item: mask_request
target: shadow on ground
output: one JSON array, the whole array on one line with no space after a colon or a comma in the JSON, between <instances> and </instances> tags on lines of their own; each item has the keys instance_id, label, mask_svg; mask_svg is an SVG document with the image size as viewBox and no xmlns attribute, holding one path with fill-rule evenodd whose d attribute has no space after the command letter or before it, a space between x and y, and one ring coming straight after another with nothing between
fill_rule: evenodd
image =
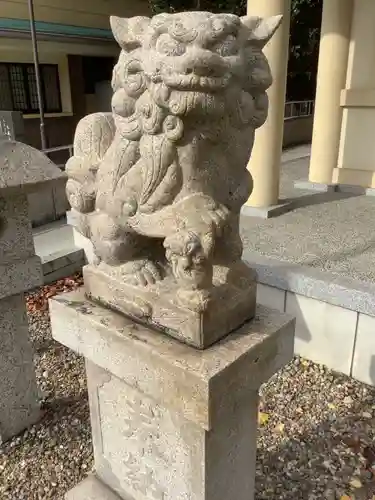
<instances>
[{"instance_id":1,"label":"shadow on ground","mask_svg":"<svg viewBox=\"0 0 375 500\"><path fill-rule=\"evenodd\" d=\"M335 500L347 493L351 499L366 500L375 494L375 483L365 466L365 460L361 453L355 453L350 445L355 437L359 438L363 446L374 447L375 418L374 420L375 390L340 374L335 374L323 368L301 359L297 359L281 373L276 375L262 390L262 410L269 418L265 426L260 426L259 437L256 484L257 500L287 499L294 500Z\"/></svg>"}]
</instances>

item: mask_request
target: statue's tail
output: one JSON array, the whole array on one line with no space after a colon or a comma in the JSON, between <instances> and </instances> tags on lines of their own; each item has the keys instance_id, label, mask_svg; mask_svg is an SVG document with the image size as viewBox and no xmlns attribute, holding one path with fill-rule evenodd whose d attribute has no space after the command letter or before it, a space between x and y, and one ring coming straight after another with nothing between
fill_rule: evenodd
<instances>
[{"instance_id":1,"label":"statue's tail","mask_svg":"<svg viewBox=\"0 0 375 500\"><path fill-rule=\"evenodd\" d=\"M96 176L101 161L112 142L115 134L115 127L114 120L111 113L96 113L84 117L79 123L77 127L74 139L74 154L69 160L66 165L66 171L68 178L66 189L68 200L72 208L77 215L75 218L77 230L86 236L90 233L88 215L95 210L95 201L97 190Z\"/></svg>"},{"instance_id":2,"label":"statue's tail","mask_svg":"<svg viewBox=\"0 0 375 500\"><path fill-rule=\"evenodd\" d=\"M87 116L80 121L77 127L74 140L74 154L67 163L66 170L69 179L67 183L67 193L68 199L72 208L81 213L88 213L94 210L95 206L95 200L97 188L96 183L96 176L99 165L101 161L112 142L115 134L115 127L113 118L111 113L96 113Z\"/></svg>"}]
</instances>

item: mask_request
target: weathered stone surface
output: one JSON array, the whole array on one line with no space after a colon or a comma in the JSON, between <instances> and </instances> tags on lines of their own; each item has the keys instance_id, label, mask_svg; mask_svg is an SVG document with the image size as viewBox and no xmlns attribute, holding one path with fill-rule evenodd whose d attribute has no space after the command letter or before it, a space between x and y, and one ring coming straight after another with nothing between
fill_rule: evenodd
<instances>
[{"instance_id":1,"label":"weathered stone surface","mask_svg":"<svg viewBox=\"0 0 375 500\"><path fill-rule=\"evenodd\" d=\"M25 299L23 293L0 300L0 339L1 343L0 354L0 442L4 441L20 432L37 421L40 417L39 400L33 361L33 353L28 338L28 325L25 306Z\"/></svg>"},{"instance_id":2,"label":"weathered stone surface","mask_svg":"<svg viewBox=\"0 0 375 500\"><path fill-rule=\"evenodd\" d=\"M113 77L113 114L99 113L85 117L78 125L74 143L74 155L67 164L67 192L71 207L82 215L76 226L93 244L97 259L92 269L86 272L86 285L92 297L199 347L205 347L254 316L256 291L253 272L241 263L242 245L239 233L239 215L252 190L252 181L247 165L253 144L255 130L265 122L268 108L267 89L273 80L262 49L280 24L281 16L266 19L200 12L161 14L153 18L111 19L114 35L122 49ZM106 290L105 298L98 290Z\"/></svg>"},{"instance_id":3,"label":"weathered stone surface","mask_svg":"<svg viewBox=\"0 0 375 500\"><path fill-rule=\"evenodd\" d=\"M42 268L40 258L35 253L31 225L28 216L28 210L27 197L21 193L17 195L0 197L0 299L23 292L36 287L42 284ZM0 177L2 173L0 170Z\"/></svg>"},{"instance_id":4,"label":"weathered stone surface","mask_svg":"<svg viewBox=\"0 0 375 500\"><path fill-rule=\"evenodd\" d=\"M0 264L0 300L6 297L30 290L39 286L43 283L42 265L39 256L34 256L27 259L5 264Z\"/></svg>"},{"instance_id":5,"label":"weathered stone surface","mask_svg":"<svg viewBox=\"0 0 375 500\"><path fill-rule=\"evenodd\" d=\"M0 193L0 263L3 264L35 255L32 232L28 214L28 206L27 197L21 194L10 197L2 197ZM0 170L0 176L3 174Z\"/></svg>"},{"instance_id":6,"label":"weathered stone surface","mask_svg":"<svg viewBox=\"0 0 375 500\"><path fill-rule=\"evenodd\" d=\"M67 223L72 226L73 234L73 238L74 244L77 248L81 248L84 252L85 258L85 263L95 263L96 259L94 252L93 245L90 239L83 235L76 227L80 227L80 222L82 218L82 214L78 213L73 208L66 213Z\"/></svg>"},{"instance_id":7,"label":"weathered stone surface","mask_svg":"<svg viewBox=\"0 0 375 500\"><path fill-rule=\"evenodd\" d=\"M150 329L87 299L82 290L55 297L50 302L53 338L86 357L96 472L100 480L122 499L155 500L193 499L198 500L248 500L253 498L257 427L258 387L293 356L294 319L263 307L258 309L256 318L208 349L201 351ZM74 500L86 498L75 492Z\"/></svg>"},{"instance_id":8,"label":"weathered stone surface","mask_svg":"<svg viewBox=\"0 0 375 500\"><path fill-rule=\"evenodd\" d=\"M65 176L60 170L48 157L38 150L26 144L11 140L7 140L4 136L0 138L0 196L23 192L26 193L36 190L40 185L57 180Z\"/></svg>"},{"instance_id":9,"label":"weathered stone surface","mask_svg":"<svg viewBox=\"0 0 375 500\"><path fill-rule=\"evenodd\" d=\"M28 335L28 325L25 306L24 292L43 283L41 259L35 254L31 225L28 216L27 194L36 189L42 184L54 181L62 176L60 170L41 152L25 144L12 140L4 134L0 137L0 343L0 442L9 439L37 421L40 416L39 400L33 361L33 354Z\"/></svg>"},{"instance_id":10,"label":"weathered stone surface","mask_svg":"<svg viewBox=\"0 0 375 500\"><path fill-rule=\"evenodd\" d=\"M289 360L293 352L294 321L288 316L266 308L258 307L256 318L207 350L201 351L170 338L91 301L86 298L83 290L60 295L50 301L52 332L55 339L135 388L185 416L208 430L220 419L220 402L228 401L244 390L255 390Z\"/></svg>"},{"instance_id":11,"label":"weathered stone surface","mask_svg":"<svg viewBox=\"0 0 375 500\"><path fill-rule=\"evenodd\" d=\"M220 421L208 431L165 406L160 402L130 387L118 378L91 363L87 366L96 472L98 477L122 498L137 498L141 500L166 500L185 499L208 500L226 500L231 497L240 500L250 500L253 496L255 474L248 473L255 470L257 423L258 396L257 391L245 391L241 397L223 404Z\"/></svg>"},{"instance_id":12,"label":"weathered stone surface","mask_svg":"<svg viewBox=\"0 0 375 500\"><path fill-rule=\"evenodd\" d=\"M215 307L210 307L202 311L196 311L183 304L175 301L177 290L176 284L167 280L145 287L134 287L123 282L121 270L117 267L112 267L104 265L85 267L83 272L86 291L90 296L118 311L141 320L178 339L198 348L205 348L211 345L244 322L248 319L249 311L254 311L256 306L256 282L249 268L241 262L230 269L216 266L214 278L217 283L225 282L225 287L217 287L215 301Z\"/></svg>"}]
</instances>

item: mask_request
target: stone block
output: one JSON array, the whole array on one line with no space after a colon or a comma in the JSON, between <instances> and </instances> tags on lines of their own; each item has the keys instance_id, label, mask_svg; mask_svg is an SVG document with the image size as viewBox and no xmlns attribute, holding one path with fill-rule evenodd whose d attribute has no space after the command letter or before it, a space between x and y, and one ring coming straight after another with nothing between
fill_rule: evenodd
<instances>
[{"instance_id":1,"label":"stone block","mask_svg":"<svg viewBox=\"0 0 375 500\"><path fill-rule=\"evenodd\" d=\"M241 215L247 217L245 216L252 217L257 217L263 219L267 219L279 216L292 210L295 207L291 201L279 201L279 204L272 205L265 207L256 207L248 205L243 205L241 211Z\"/></svg>"},{"instance_id":2,"label":"stone block","mask_svg":"<svg viewBox=\"0 0 375 500\"><path fill-rule=\"evenodd\" d=\"M259 283L257 285L257 303L264 306L283 312L285 311L286 291L270 286Z\"/></svg>"},{"instance_id":3,"label":"stone block","mask_svg":"<svg viewBox=\"0 0 375 500\"><path fill-rule=\"evenodd\" d=\"M356 339L354 349L354 353L352 371L351 375L362 382L374 386L375 384L375 318L364 314L359 314Z\"/></svg>"},{"instance_id":4,"label":"stone block","mask_svg":"<svg viewBox=\"0 0 375 500\"><path fill-rule=\"evenodd\" d=\"M327 365L332 369L349 375L351 370L352 355L355 337L357 320L357 313L352 311L317 300L289 292L287 291L286 312L296 317L295 352L315 362Z\"/></svg>"},{"instance_id":5,"label":"stone block","mask_svg":"<svg viewBox=\"0 0 375 500\"><path fill-rule=\"evenodd\" d=\"M0 263L0 299L26 291L31 290L43 284L42 265L39 256L34 256L27 259L4 264Z\"/></svg>"},{"instance_id":6,"label":"stone block","mask_svg":"<svg viewBox=\"0 0 375 500\"><path fill-rule=\"evenodd\" d=\"M71 226L73 234L74 245L78 248L83 249L85 256L86 263L90 264L94 263L95 259L94 249L93 244L90 239L85 236L76 228L80 226L81 222L82 215L73 209L67 212L67 223Z\"/></svg>"},{"instance_id":7,"label":"stone block","mask_svg":"<svg viewBox=\"0 0 375 500\"><path fill-rule=\"evenodd\" d=\"M233 383L239 377L237 389L247 382L247 389L255 390L287 362L292 350L294 321L291 317L263 307L258 306L256 318L243 326L209 349L200 351L140 324L134 322L126 317L87 299L84 290L63 294L50 301L52 332L55 339L132 386L157 399L162 399L164 403L209 429L217 416L209 401L209 396L223 372L232 374L234 378ZM228 392L221 386L217 386L217 391L224 390L214 398L228 399ZM247 369L240 374L242 363ZM173 386L169 381L174 378ZM147 369L140 368L147 365Z\"/></svg>"},{"instance_id":8,"label":"stone block","mask_svg":"<svg viewBox=\"0 0 375 500\"><path fill-rule=\"evenodd\" d=\"M214 500L248 500L253 498L254 488L257 424L258 390L260 385L291 359L293 352L294 319L259 306L256 318L208 349L201 351L148 328L87 299L83 290L57 296L50 301L53 338L86 357L96 473L99 479L123 500L134 498L141 500L175 499ZM67 499L88 499L82 494Z\"/></svg>"},{"instance_id":9,"label":"stone block","mask_svg":"<svg viewBox=\"0 0 375 500\"><path fill-rule=\"evenodd\" d=\"M70 250L74 248L72 228L65 223L65 221L58 221L39 228L35 228L33 231L34 242L36 253L41 256L43 263L49 261L54 258L56 254L60 254L66 250Z\"/></svg>"},{"instance_id":10,"label":"stone block","mask_svg":"<svg viewBox=\"0 0 375 500\"><path fill-rule=\"evenodd\" d=\"M294 185L295 189L299 189L304 190L320 193L332 193L336 191L337 189L337 185L335 184L328 184L316 183L305 180L299 180L294 183Z\"/></svg>"},{"instance_id":11,"label":"stone block","mask_svg":"<svg viewBox=\"0 0 375 500\"><path fill-rule=\"evenodd\" d=\"M70 206L67 197L65 189L67 178L66 177L56 182L52 189L54 202L55 214L56 220L57 220L65 215L68 210L69 212Z\"/></svg>"},{"instance_id":12,"label":"stone block","mask_svg":"<svg viewBox=\"0 0 375 500\"><path fill-rule=\"evenodd\" d=\"M246 472L255 468L258 400L257 392L249 390L220 407L221 419L208 431L200 425L154 399L129 386L117 377L93 364L88 363L87 370L96 472L99 478L113 489L122 498L157 499L194 498L201 500L222 500L230 498L245 500L253 497L254 477Z\"/></svg>"},{"instance_id":13,"label":"stone block","mask_svg":"<svg viewBox=\"0 0 375 500\"><path fill-rule=\"evenodd\" d=\"M80 233L79 231L74 228L73 229L73 235L74 245L78 248L82 249L84 253L85 259L85 263L94 263L95 259L95 256L92 241L87 238Z\"/></svg>"},{"instance_id":14,"label":"stone block","mask_svg":"<svg viewBox=\"0 0 375 500\"><path fill-rule=\"evenodd\" d=\"M52 187L50 186L46 186L34 192L28 194L29 212L29 217L34 227L35 226L40 226L51 222L56 219L55 215L55 211Z\"/></svg>"},{"instance_id":15,"label":"stone block","mask_svg":"<svg viewBox=\"0 0 375 500\"><path fill-rule=\"evenodd\" d=\"M108 266L103 263L85 266L83 270L85 289L88 295L94 300L102 303L145 324L150 325L176 338L200 349L206 348L222 338L248 320L253 319L256 307L256 283L254 274L250 268L240 261L230 266L214 266L214 282L221 284L212 295L212 299L205 308L195 308L175 300L179 290L177 281L170 277L149 286L135 286L126 282L123 278L121 267Z\"/></svg>"},{"instance_id":16,"label":"stone block","mask_svg":"<svg viewBox=\"0 0 375 500\"><path fill-rule=\"evenodd\" d=\"M83 249L72 248L71 250L67 249L49 256L49 260L43 262L43 266L44 284L48 284L58 280L72 275L77 272L80 272L85 264Z\"/></svg>"},{"instance_id":17,"label":"stone block","mask_svg":"<svg viewBox=\"0 0 375 500\"><path fill-rule=\"evenodd\" d=\"M0 263L3 264L35 255L32 233L28 213L28 206L27 197L21 194L13 197L1 197L0 193Z\"/></svg>"},{"instance_id":18,"label":"stone block","mask_svg":"<svg viewBox=\"0 0 375 500\"><path fill-rule=\"evenodd\" d=\"M0 337L1 341L0 358L0 443L19 433L39 419L40 413L38 394L33 362L33 352L28 337L28 324L27 320L24 294L19 294L0 300Z\"/></svg>"}]
</instances>

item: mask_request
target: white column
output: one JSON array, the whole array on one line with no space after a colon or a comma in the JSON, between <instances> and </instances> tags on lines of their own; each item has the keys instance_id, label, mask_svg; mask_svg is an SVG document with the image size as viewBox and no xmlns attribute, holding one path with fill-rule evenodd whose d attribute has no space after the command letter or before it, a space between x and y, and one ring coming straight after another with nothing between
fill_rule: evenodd
<instances>
[{"instance_id":1,"label":"white column","mask_svg":"<svg viewBox=\"0 0 375 500\"><path fill-rule=\"evenodd\" d=\"M342 118L342 109L340 105L341 90L345 88L348 60L351 26L353 10L353 0L325 0L323 4L323 11L316 94L311 157L310 161L309 180L316 183L332 184L333 169L337 166Z\"/></svg>"},{"instance_id":2,"label":"white column","mask_svg":"<svg viewBox=\"0 0 375 500\"><path fill-rule=\"evenodd\" d=\"M273 77L273 83L268 91L269 101L269 113L266 123L256 131L254 147L248 167L253 177L254 183L254 188L247 204L256 207L267 207L278 203L279 189L280 166L282 149L287 71L289 48L289 39L291 0L248 0L248 15L254 15L265 17L283 14L284 18L281 25L268 44L264 47L264 52L269 62Z\"/></svg>"}]
</instances>

